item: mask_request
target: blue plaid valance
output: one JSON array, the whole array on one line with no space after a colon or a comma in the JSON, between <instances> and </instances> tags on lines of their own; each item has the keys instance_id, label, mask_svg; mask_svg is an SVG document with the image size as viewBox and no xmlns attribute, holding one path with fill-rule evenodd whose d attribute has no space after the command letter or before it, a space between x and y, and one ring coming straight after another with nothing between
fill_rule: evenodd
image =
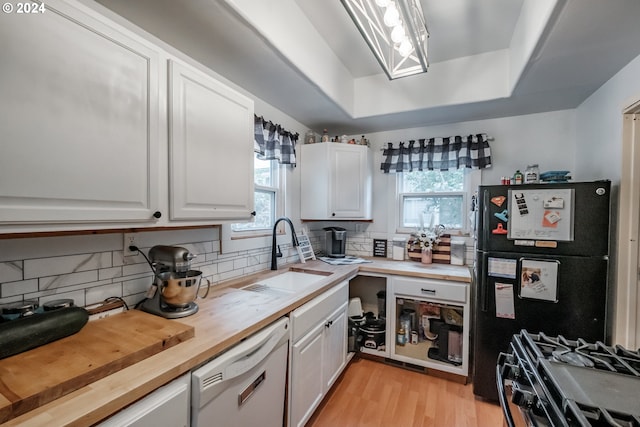
<instances>
[{"instance_id":1,"label":"blue plaid valance","mask_svg":"<svg viewBox=\"0 0 640 427\"><path fill-rule=\"evenodd\" d=\"M384 149L383 154L384 160L381 164L381 170L385 173L392 173L431 170L439 170L443 171L462 168L483 169L491 166L491 155L488 141L489 137L485 134L478 134L466 136L454 136L442 138L419 139L416 144L416 140L409 140L406 147L404 142L400 142L398 147L394 148L392 143L388 143L388 147Z\"/></svg>"},{"instance_id":2,"label":"blue plaid valance","mask_svg":"<svg viewBox=\"0 0 640 427\"><path fill-rule=\"evenodd\" d=\"M258 159L263 160L277 160L281 164L287 164L296 165L295 146L299 137L299 133L292 133L282 128L281 126L254 115L254 150L258 155Z\"/></svg>"}]
</instances>

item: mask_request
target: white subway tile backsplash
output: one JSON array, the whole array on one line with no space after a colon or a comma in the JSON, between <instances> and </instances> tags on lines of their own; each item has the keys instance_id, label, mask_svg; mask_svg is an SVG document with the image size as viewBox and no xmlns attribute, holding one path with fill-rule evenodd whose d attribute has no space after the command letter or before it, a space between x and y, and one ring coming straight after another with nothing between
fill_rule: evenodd
<instances>
[{"instance_id":1,"label":"white subway tile backsplash","mask_svg":"<svg viewBox=\"0 0 640 427\"><path fill-rule=\"evenodd\" d=\"M74 305L79 306L86 306L85 294L85 290L75 290L77 291L69 292L59 293L43 296L39 298L39 305L43 305L45 302L50 301L61 299L71 299L74 301Z\"/></svg>"},{"instance_id":2,"label":"white subway tile backsplash","mask_svg":"<svg viewBox=\"0 0 640 427\"><path fill-rule=\"evenodd\" d=\"M122 266L122 273L123 277L140 274L152 274L152 270L148 263L145 262L143 263L127 265Z\"/></svg>"},{"instance_id":3,"label":"white subway tile backsplash","mask_svg":"<svg viewBox=\"0 0 640 427\"><path fill-rule=\"evenodd\" d=\"M27 299L38 299L42 302L71 296L78 305L97 303L109 297L121 297L132 307L143 299L153 280L151 269L143 254L127 257L123 256L122 245L123 233L5 240L0 247L0 305ZM220 254L219 227L202 229L139 232L137 236L141 252L147 255L152 246L161 244L182 246L198 255L192 264L192 269L199 270L215 285L227 280L269 269L271 264L271 247L224 254ZM372 256L372 239L391 239L385 233L355 232L355 228L348 225L349 229L347 240L347 254L357 256ZM317 254L324 249L324 236L323 225L308 233L312 246ZM288 242L280 246L284 256L278 259L279 269L283 264L298 261L297 251ZM470 238L466 248L467 262L473 257L473 243Z\"/></svg>"},{"instance_id":4,"label":"white subway tile backsplash","mask_svg":"<svg viewBox=\"0 0 640 427\"><path fill-rule=\"evenodd\" d=\"M225 273L229 272L233 270L233 261L231 260L232 261L227 261L219 262L218 265L218 272L221 273Z\"/></svg>"},{"instance_id":5,"label":"white subway tile backsplash","mask_svg":"<svg viewBox=\"0 0 640 427\"><path fill-rule=\"evenodd\" d=\"M93 270L89 271L85 271L76 273L65 274L56 276L44 277L39 278L39 290L44 291L80 284L87 284L98 280L98 274L97 270Z\"/></svg>"},{"instance_id":6,"label":"white subway tile backsplash","mask_svg":"<svg viewBox=\"0 0 640 427\"><path fill-rule=\"evenodd\" d=\"M34 259L29 259L24 261L24 278L28 279L46 276L60 275L64 274L98 269L112 266L112 261L111 252L103 252L99 253L87 254Z\"/></svg>"},{"instance_id":7,"label":"white subway tile backsplash","mask_svg":"<svg viewBox=\"0 0 640 427\"><path fill-rule=\"evenodd\" d=\"M111 267L109 268L99 269L98 272L98 279L101 280L111 279L115 278L119 278L123 276L123 271L122 267Z\"/></svg>"},{"instance_id":8,"label":"white subway tile backsplash","mask_svg":"<svg viewBox=\"0 0 640 427\"><path fill-rule=\"evenodd\" d=\"M0 284L0 298L13 297L19 295L38 291L38 279L31 279L29 280L19 281Z\"/></svg>"},{"instance_id":9,"label":"white subway tile backsplash","mask_svg":"<svg viewBox=\"0 0 640 427\"><path fill-rule=\"evenodd\" d=\"M127 296L140 295L141 300L143 295L148 290L152 283L153 277L151 276L143 277L131 280L124 280L122 283L122 288L123 296Z\"/></svg>"},{"instance_id":10,"label":"white subway tile backsplash","mask_svg":"<svg viewBox=\"0 0 640 427\"><path fill-rule=\"evenodd\" d=\"M23 279L23 261L14 261L12 262L0 262L0 283L7 282L17 281Z\"/></svg>"},{"instance_id":11,"label":"white subway tile backsplash","mask_svg":"<svg viewBox=\"0 0 640 427\"><path fill-rule=\"evenodd\" d=\"M218 282L224 281L243 276L245 274L241 271L235 270L231 270L226 272L218 274Z\"/></svg>"},{"instance_id":12,"label":"white subway tile backsplash","mask_svg":"<svg viewBox=\"0 0 640 427\"><path fill-rule=\"evenodd\" d=\"M246 256L242 258L239 258L234 260L233 263L233 269L236 270L241 269L247 267L248 264Z\"/></svg>"},{"instance_id":13,"label":"white subway tile backsplash","mask_svg":"<svg viewBox=\"0 0 640 427\"><path fill-rule=\"evenodd\" d=\"M123 287L121 281L116 283L111 283L100 286L93 287L85 290L85 301L86 305L92 304L104 301L105 299L116 296L119 297L123 295Z\"/></svg>"}]
</instances>

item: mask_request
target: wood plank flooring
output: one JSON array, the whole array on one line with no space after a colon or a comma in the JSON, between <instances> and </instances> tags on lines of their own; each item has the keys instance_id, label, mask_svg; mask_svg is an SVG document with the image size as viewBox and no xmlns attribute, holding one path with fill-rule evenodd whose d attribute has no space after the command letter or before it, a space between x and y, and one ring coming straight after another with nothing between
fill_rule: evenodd
<instances>
[{"instance_id":1,"label":"wood plank flooring","mask_svg":"<svg viewBox=\"0 0 640 427\"><path fill-rule=\"evenodd\" d=\"M481 427L491 426L501 427L503 423L502 413L499 405L476 399L473 394L471 384L466 385L374 361L362 358L354 358L321 406L307 424L307 427Z\"/></svg>"}]
</instances>

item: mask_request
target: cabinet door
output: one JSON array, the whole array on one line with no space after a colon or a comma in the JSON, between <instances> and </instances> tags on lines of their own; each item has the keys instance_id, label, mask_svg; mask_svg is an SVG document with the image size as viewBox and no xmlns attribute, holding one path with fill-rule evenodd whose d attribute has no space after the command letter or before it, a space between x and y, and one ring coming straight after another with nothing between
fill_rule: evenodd
<instances>
[{"instance_id":1,"label":"cabinet door","mask_svg":"<svg viewBox=\"0 0 640 427\"><path fill-rule=\"evenodd\" d=\"M93 13L54 0L46 3L46 12L38 14L3 14L1 26L0 71L0 128L3 132L0 159L0 224L59 224L94 222L124 221L131 222L155 221L152 215L158 208L159 196L158 130L159 126L159 54L151 45Z\"/></svg>"},{"instance_id":2,"label":"cabinet door","mask_svg":"<svg viewBox=\"0 0 640 427\"><path fill-rule=\"evenodd\" d=\"M289 426L304 426L324 397L323 364L323 340L325 327L323 323L318 325L300 340L293 345L291 361L291 384L289 420Z\"/></svg>"},{"instance_id":3,"label":"cabinet door","mask_svg":"<svg viewBox=\"0 0 640 427\"><path fill-rule=\"evenodd\" d=\"M332 218L363 218L370 217L370 196L371 186L370 168L368 162L369 148L336 144L331 149L331 199L330 206Z\"/></svg>"},{"instance_id":4,"label":"cabinet door","mask_svg":"<svg viewBox=\"0 0 640 427\"><path fill-rule=\"evenodd\" d=\"M324 350L323 367L322 367L325 390L327 393L346 365L347 347L347 302L331 315L325 325Z\"/></svg>"},{"instance_id":5,"label":"cabinet door","mask_svg":"<svg viewBox=\"0 0 640 427\"><path fill-rule=\"evenodd\" d=\"M170 122L170 203L172 220L205 220L210 219L233 220L250 220L254 205L253 142L253 101L222 84L211 77L190 66L170 60L169 118Z\"/></svg>"},{"instance_id":6,"label":"cabinet door","mask_svg":"<svg viewBox=\"0 0 640 427\"><path fill-rule=\"evenodd\" d=\"M102 422L97 427L118 427L122 426L135 427L154 427L159 426L186 427L190 425L190 395L191 375L188 373L160 388Z\"/></svg>"},{"instance_id":7,"label":"cabinet door","mask_svg":"<svg viewBox=\"0 0 640 427\"><path fill-rule=\"evenodd\" d=\"M370 149L365 146L331 143L301 145L301 219L371 219L371 156Z\"/></svg>"}]
</instances>

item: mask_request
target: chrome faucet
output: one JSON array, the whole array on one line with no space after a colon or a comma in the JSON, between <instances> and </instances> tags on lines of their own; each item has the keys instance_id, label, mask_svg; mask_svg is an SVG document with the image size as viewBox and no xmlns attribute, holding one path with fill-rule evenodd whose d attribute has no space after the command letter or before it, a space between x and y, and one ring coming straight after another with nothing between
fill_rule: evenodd
<instances>
[{"instance_id":1,"label":"chrome faucet","mask_svg":"<svg viewBox=\"0 0 640 427\"><path fill-rule=\"evenodd\" d=\"M286 221L289 225L291 230L292 236L292 243L293 247L299 246L298 240L295 232L294 227L290 219L286 217L281 217L275 221L273 229L271 263L271 270L277 270L277 257L283 257L279 247L276 243L276 234L277 226L280 221ZM277 254L276 251L276 245L277 247Z\"/></svg>"}]
</instances>

